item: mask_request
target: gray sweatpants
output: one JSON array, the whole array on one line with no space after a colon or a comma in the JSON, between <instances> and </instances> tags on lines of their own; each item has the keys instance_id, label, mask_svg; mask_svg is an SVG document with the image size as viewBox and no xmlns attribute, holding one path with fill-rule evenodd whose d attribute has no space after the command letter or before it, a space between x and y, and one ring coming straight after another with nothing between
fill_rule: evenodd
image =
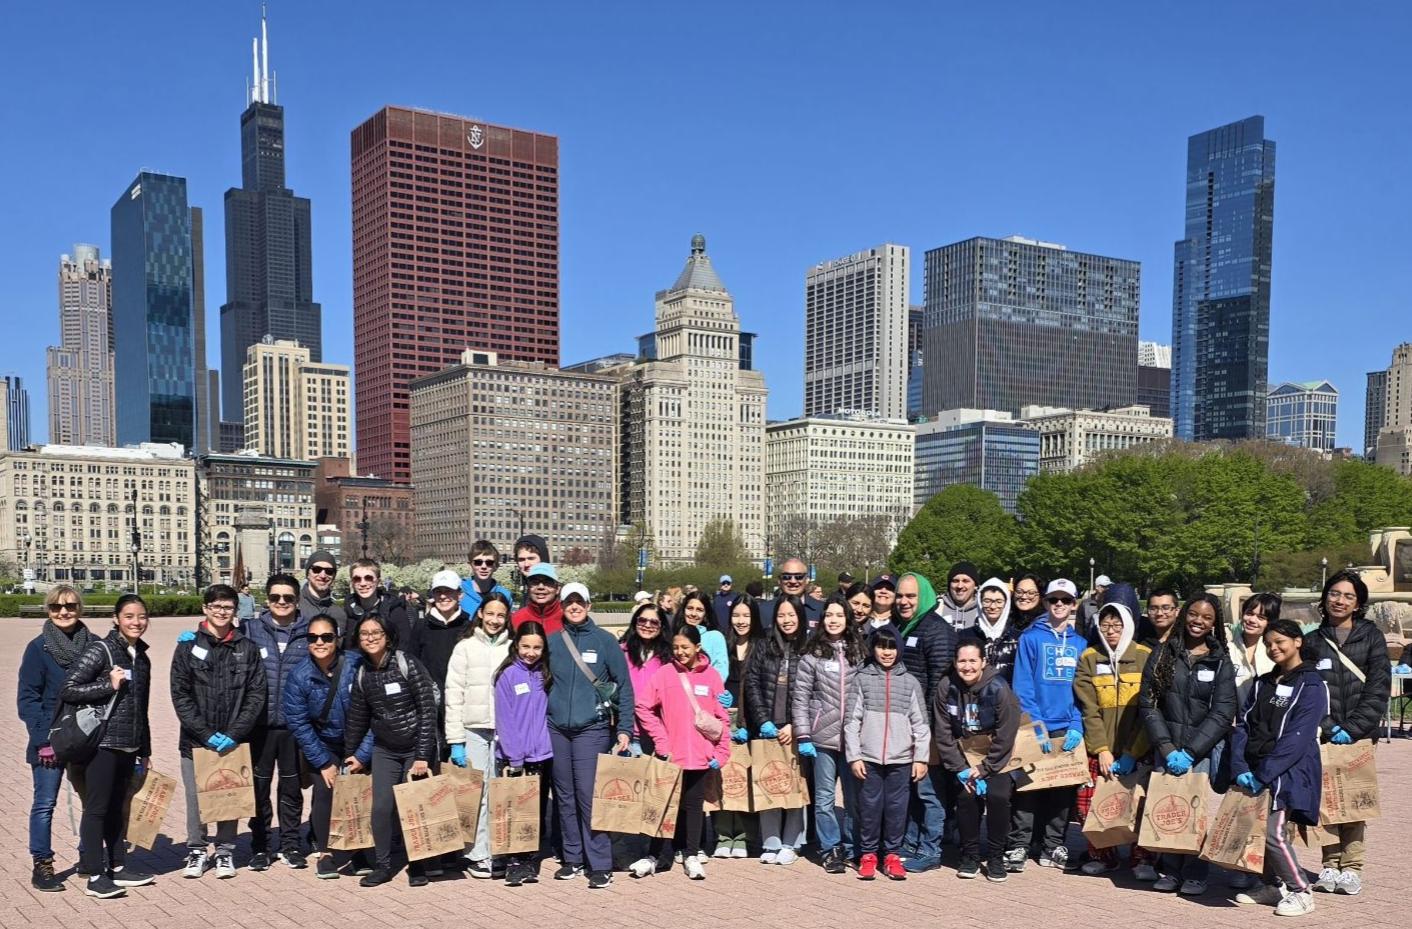
<instances>
[{"instance_id":1,"label":"gray sweatpants","mask_svg":"<svg viewBox=\"0 0 1412 929\"><path fill-rule=\"evenodd\" d=\"M205 825L200 818L197 794L197 786L193 758L184 755L181 759L181 771L186 804L187 846L190 850L206 850L210 843L205 832ZM215 849L217 854L233 854L238 828L237 819L216 823Z\"/></svg>"}]
</instances>

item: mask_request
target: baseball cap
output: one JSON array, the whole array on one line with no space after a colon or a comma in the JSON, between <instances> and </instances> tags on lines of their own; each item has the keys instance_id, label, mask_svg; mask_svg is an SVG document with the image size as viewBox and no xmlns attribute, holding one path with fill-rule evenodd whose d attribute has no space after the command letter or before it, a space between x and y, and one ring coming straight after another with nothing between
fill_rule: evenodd
<instances>
[{"instance_id":1,"label":"baseball cap","mask_svg":"<svg viewBox=\"0 0 1412 929\"><path fill-rule=\"evenodd\" d=\"M886 587L892 590L896 590L896 580L894 576L890 574L881 574L874 579L870 585L870 590L876 590L882 587Z\"/></svg>"},{"instance_id":2,"label":"baseball cap","mask_svg":"<svg viewBox=\"0 0 1412 929\"><path fill-rule=\"evenodd\" d=\"M525 576L526 581L538 576L546 577L558 584L559 580L555 567L551 564L546 562L542 562L532 566Z\"/></svg>"},{"instance_id":3,"label":"baseball cap","mask_svg":"<svg viewBox=\"0 0 1412 929\"><path fill-rule=\"evenodd\" d=\"M732 584L734 579L728 574L724 574L720 576L718 583L721 584Z\"/></svg>"},{"instance_id":4,"label":"baseball cap","mask_svg":"<svg viewBox=\"0 0 1412 929\"><path fill-rule=\"evenodd\" d=\"M1112 582L1110 578L1105 573L1097 577L1094 582L1094 587L1106 587L1111 586Z\"/></svg>"},{"instance_id":5,"label":"baseball cap","mask_svg":"<svg viewBox=\"0 0 1412 929\"><path fill-rule=\"evenodd\" d=\"M454 570L449 570L438 571L432 578L431 587L432 590L443 588L457 590L461 589L462 579Z\"/></svg>"},{"instance_id":6,"label":"baseball cap","mask_svg":"<svg viewBox=\"0 0 1412 929\"><path fill-rule=\"evenodd\" d=\"M648 591L640 590L634 595L633 600L636 605L638 605L652 601L652 596Z\"/></svg>"},{"instance_id":7,"label":"baseball cap","mask_svg":"<svg viewBox=\"0 0 1412 929\"><path fill-rule=\"evenodd\" d=\"M1061 578L1050 582L1046 589L1045 595L1046 599L1057 593L1064 594L1071 598L1077 598L1077 591L1076 587L1072 581Z\"/></svg>"},{"instance_id":8,"label":"baseball cap","mask_svg":"<svg viewBox=\"0 0 1412 929\"><path fill-rule=\"evenodd\" d=\"M837 579L838 583L851 583L854 581L854 577L849 571L843 571L838 574Z\"/></svg>"},{"instance_id":9,"label":"baseball cap","mask_svg":"<svg viewBox=\"0 0 1412 929\"><path fill-rule=\"evenodd\" d=\"M577 595L585 602L591 602L591 598L588 590L584 584L577 582L572 582L565 585L560 592L559 600L563 602L573 595Z\"/></svg>"}]
</instances>

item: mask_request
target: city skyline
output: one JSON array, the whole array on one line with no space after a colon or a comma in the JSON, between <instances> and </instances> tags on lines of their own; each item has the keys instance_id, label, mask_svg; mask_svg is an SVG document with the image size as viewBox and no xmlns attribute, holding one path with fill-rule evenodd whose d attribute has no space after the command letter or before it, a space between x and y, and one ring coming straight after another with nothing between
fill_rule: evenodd
<instances>
[{"instance_id":1,"label":"city skyline","mask_svg":"<svg viewBox=\"0 0 1412 929\"><path fill-rule=\"evenodd\" d=\"M517 84L491 82L470 93L435 61L452 36L422 35L411 16L388 24L356 14L329 24L312 11L275 5L270 26L280 39L280 101L291 112L289 177L314 204L314 265L325 310L326 361L353 361L346 133L369 113L388 103L447 111L558 135L564 144L562 360L567 363L627 348L648 323L655 269L676 259L684 235L706 232L743 308L742 328L760 332L756 361L772 385L770 418L789 419L803 409L800 275L816 262L890 240L920 251L973 235L1025 235L1140 260L1146 267L1141 337L1169 340L1171 230L1180 225L1184 139L1195 133L1261 112L1282 149L1279 235L1275 239L1269 381L1300 380L1317 373L1346 386L1377 366L1405 332L1333 342L1308 338L1309 328L1335 313L1361 333L1400 311L1391 277L1400 260L1393 247L1406 199L1375 170L1345 170L1347 152L1377 141L1378 152L1406 150L1408 127L1374 118L1397 102L1374 64L1393 29L1384 20L1328 17L1321 25L1259 22L1263 41L1254 52L1236 40L1249 13L1235 10L1231 32L1207 43L1211 74L1168 88L1170 69L1192 53L1177 48L1196 25L1143 14L1075 36L1095 60L1089 64L1035 21L1018 27L1013 91L1003 83L934 114L918 90L875 104L885 120L907 128L898 141L865 153L847 120L798 149L789 143L822 112L812 104L793 114L781 101L810 87L828 112L843 112L853 92L821 62L784 70L756 46L793 39L800 24L781 10L753 22L755 41L730 34L729 22L704 27L736 68L691 65L658 88L634 69L609 66L590 38L611 40L614 26L653 63L652 36L672 31L671 16L624 8L596 25L568 6L542 26L550 68ZM90 43L132 40L136 25L102 11L95 36L78 36L74 57L105 139L99 155L35 147L5 153L7 167L28 181L13 208L21 220L0 234L7 292L0 306L6 322L31 321L3 367L40 384L45 345L59 342L52 311L52 261L76 240L114 252L103 236L112 193L145 165L190 179L190 203L211 211L240 168L230 128L249 68L248 38L260 15L254 3L224 6L191 26L196 57L158 42L140 62L83 53ZM1070 84L1108 87L1113 99L1102 117L1067 111L1061 122L1021 96L1024 75L1059 67ZM40 83L11 106L39 139L53 138L70 85ZM865 60L913 44L936 13L917 6L895 24L864 29ZM1289 63L1315 50L1369 90L1350 104ZM400 73L361 74L347 46L383 30ZM656 143L695 132L729 141L749 139L748 151L676 154ZM47 10L17 10L16 28L34 36L65 34ZM17 67L40 76L54 73L47 42L20 47ZM932 149L948 131L989 130L995 145ZM1361 397L1346 394L1338 444L1356 446ZM1128 56L1144 59L1122 88L1110 88L1105 74ZM899 54L886 55L885 77L903 81L921 74ZM515 56L488 43L477 49L476 67L493 68ZM942 65L938 80L961 80L978 48ZM154 88L140 118L127 120L125 102L138 86ZM500 33L517 21L513 12L491 10L480 30ZM206 296L215 305L225 287L218 261L211 261ZM821 23L797 37L809 47L821 46L828 31ZM1348 288L1344 267L1354 264L1371 269ZM212 222L206 245L213 256L225 251ZM920 303L921 275L911 275L911 302ZM833 196L818 198L816 183L830 177ZM1120 53L1112 43L1120 33L1133 41ZM687 106L677 99L687 86L696 90ZM36 440L48 421L35 411ZM982 40L998 27L980 23Z\"/></svg>"}]
</instances>

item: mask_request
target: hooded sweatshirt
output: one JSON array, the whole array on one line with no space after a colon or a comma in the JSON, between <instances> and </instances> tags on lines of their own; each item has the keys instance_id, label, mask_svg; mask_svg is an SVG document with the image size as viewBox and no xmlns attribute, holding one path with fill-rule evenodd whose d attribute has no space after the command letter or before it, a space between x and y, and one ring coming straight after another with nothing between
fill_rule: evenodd
<instances>
[{"instance_id":1,"label":"hooded sweatshirt","mask_svg":"<svg viewBox=\"0 0 1412 929\"><path fill-rule=\"evenodd\" d=\"M1082 716L1074 700L1074 680L1083 641L1066 623L1056 630L1045 613L1020 635L1013 677L1013 687L1022 709L1034 721L1043 723L1049 733L1070 729L1083 730Z\"/></svg>"},{"instance_id":2,"label":"hooded sweatshirt","mask_svg":"<svg viewBox=\"0 0 1412 929\"><path fill-rule=\"evenodd\" d=\"M1096 629L1103 614L1111 609L1119 612L1124 630L1115 648L1101 641L1101 648L1089 647L1081 654L1073 686L1074 695L1082 713L1085 741L1089 756L1097 757L1102 751L1142 758L1149 750L1149 741L1139 702L1143 672L1151 655L1150 648L1133 641L1136 630L1134 619L1127 607L1121 604L1105 604L1093 622Z\"/></svg>"},{"instance_id":3,"label":"hooded sweatshirt","mask_svg":"<svg viewBox=\"0 0 1412 929\"><path fill-rule=\"evenodd\" d=\"M933 733L941 760L949 772L958 772L971 767L960 745L962 739L978 735L990 735L989 749L977 767L982 778L997 774L1008 763L1013 750L1020 717L1019 704L1013 692L992 667L985 667L977 681L969 685L962 681L954 669L934 696L932 705Z\"/></svg>"},{"instance_id":4,"label":"hooded sweatshirt","mask_svg":"<svg viewBox=\"0 0 1412 929\"><path fill-rule=\"evenodd\" d=\"M1008 683L1013 679L1014 667L1020 632L1016 628L1011 616L1011 598L1008 585L1000 579L993 577L984 582L977 590L975 600L978 605L985 590L999 590L1005 597L1005 604L999 617L993 625L987 618L983 610L978 612L976 624L962 633L958 642L972 641L980 644L987 666L998 674Z\"/></svg>"},{"instance_id":5,"label":"hooded sweatshirt","mask_svg":"<svg viewBox=\"0 0 1412 929\"><path fill-rule=\"evenodd\" d=\"M638 667L627 654L627 648L625 643L623 649L631 683L635 695L644 692L648 686L653 675L664 666L664 662L655 655L648 655L642 666ZM633 734L634 738L638 737L642 730L639 722L635 722Z\"/></svg>"},{"instance_id":6,"label":"hooded sweatshirt","mask_svg":"<svg viewBox=\"0 0 1412 929\"><path fill-rule=\"evenodd\" d=\"M979 585L980 581L977 570L972 563L963 561L954 565L948 573L946 590L942 592L937 608L937 613L959 633L974 626L979 614L979 589L973 590L971 599L965 604L958 604L950 594L949 585L957 576L965 576L970 578L973 584Z\"/></svg>"},{"instance_id":7,"label":"hooded sweatshirt","mask_svg":"<svg viewBox=\"0 0 1412 929\"><path fill-rule=\"evenodd\" d=\"M494 685L495 718L497 722L496 751L498 757L511 767L522 767L528 763L543 761L553 756L548 726L548 696L544 689L540 665L529 667L517 656L500 674Z\"/></svg>"},{"instance_id":8,"label":"hooded sweatshirt","mask_svg":"<svg viewBox=\"0 0 1412 929\"><path fill-rule=\"evenodd\" d=\"M557 597L542 606L527 601L525 605L513 613L511 619L512 627L517 630L523 622L530 620L538 622L544 626L546 634L552 637L564 629L562 605Z\"/></svg>"},{"instance_id":9,"label":"hooded sweatshirt","mask_svg":"<svg viewBox=\"0 0 1412 929\"><path fill-rule=\"evenodd\" d=\"M1276 668L1257 679L1232 736L1230 762L1232 779L1249 772L1270 789L1273 810L1287 810L1292 821L1310 825L1317 824L1322 792L1322 767L1320 749L1321 724L1331 708L1328 688L1314 663L1306 662L1285 675Z\"/></svg>"},{"instance_id":10,"label":"hooded sweatshirt","mask_svg":"<svg viewBox=\"0 0 1412 929\"><path fill-rule=\"evenodd\" d=\"M413 627L406 652L421 661L439 692L444 687L451 656L470 622L470 617L458 609L448 617L443 615L436 607L431 607Z\"/></svg>"},{"instance_id":11,"label":"hooded sweatshirt","mask_svg":"<svg viewBox=\"0 0 1412 929\"><path fill-rule=\"evenodd\" d=\"M510 605L512 612L514 608L514 597L508 589L496 581L493 576L482 583L472 576L462 580L460 606L463 611L471 616L475 615L487 594L497 592L504 596Z\"/></svg>"},{"instance_id":12,"label":"hooded sweatshirt","mask_svg":"<svg viewBox=\"0 0 1412 929\"><path fill-rule=\"evenodd\" d=\"M643 730L653 741L655 751L669 756L672 762L686 770L705 770L713 758L722 767L729 761L731 752L730 713L719 703L718 696L724 689L724 684L704 652L699 652L690 670L675 661L658 669L649 682L645 691L636 695L636 715ZM697 729L694 721L697 707L720 722L722 734L713 742L707 740Z\"/></svg>"}]
</instances>

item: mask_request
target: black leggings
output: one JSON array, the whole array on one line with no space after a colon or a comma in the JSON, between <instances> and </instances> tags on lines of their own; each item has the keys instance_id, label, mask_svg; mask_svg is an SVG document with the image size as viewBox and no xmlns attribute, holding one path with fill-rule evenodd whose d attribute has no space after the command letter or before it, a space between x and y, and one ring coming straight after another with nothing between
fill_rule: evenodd
<instances>
[{"instance_id":1,"label":"black leggings","mask_svg":"<svg viewBox=\"0 0 1412 929\"><path fill-rule=\"evenodd\" d=\"M679 851L686 855L695 855L702 850L702 838L704 819L704 797L710 769L683 770L679 809L677 813L673 839L659 838L652 840L650 854L657 859L659 865L670 865L673 851Z\"/></svg>"},{"instance_id":2,"label":"black leggings","mask_svg":"<svg viewBox=\"0 0 1412 929\"><path fill-rule=\"evenodd\" d=\"M1005 852L1011 823L1011 804L1014 781L1009 773L994 775L984 780L988 790L984 798L957 786L953 793L958 823L961 855L973 858L980 858L981 815L983 811L987 820L988 858L998 858Z\"/></svg>"},{"instance_id":3,"label":"black leggings","mask_svg":"<svg viewBox=\"0 0 1412 929\"><path fill-rule=\"evenodd\" d=\"M80 830L82 864L91 875L101 875L105 868L105 845L109 864L113 870L123 867L125 859L125 843L123 839L126 826L125 806L137 758L137 753L100 748L96 756L86 765L84 778L83 809Z\"/></svg>"}]
</instances>

